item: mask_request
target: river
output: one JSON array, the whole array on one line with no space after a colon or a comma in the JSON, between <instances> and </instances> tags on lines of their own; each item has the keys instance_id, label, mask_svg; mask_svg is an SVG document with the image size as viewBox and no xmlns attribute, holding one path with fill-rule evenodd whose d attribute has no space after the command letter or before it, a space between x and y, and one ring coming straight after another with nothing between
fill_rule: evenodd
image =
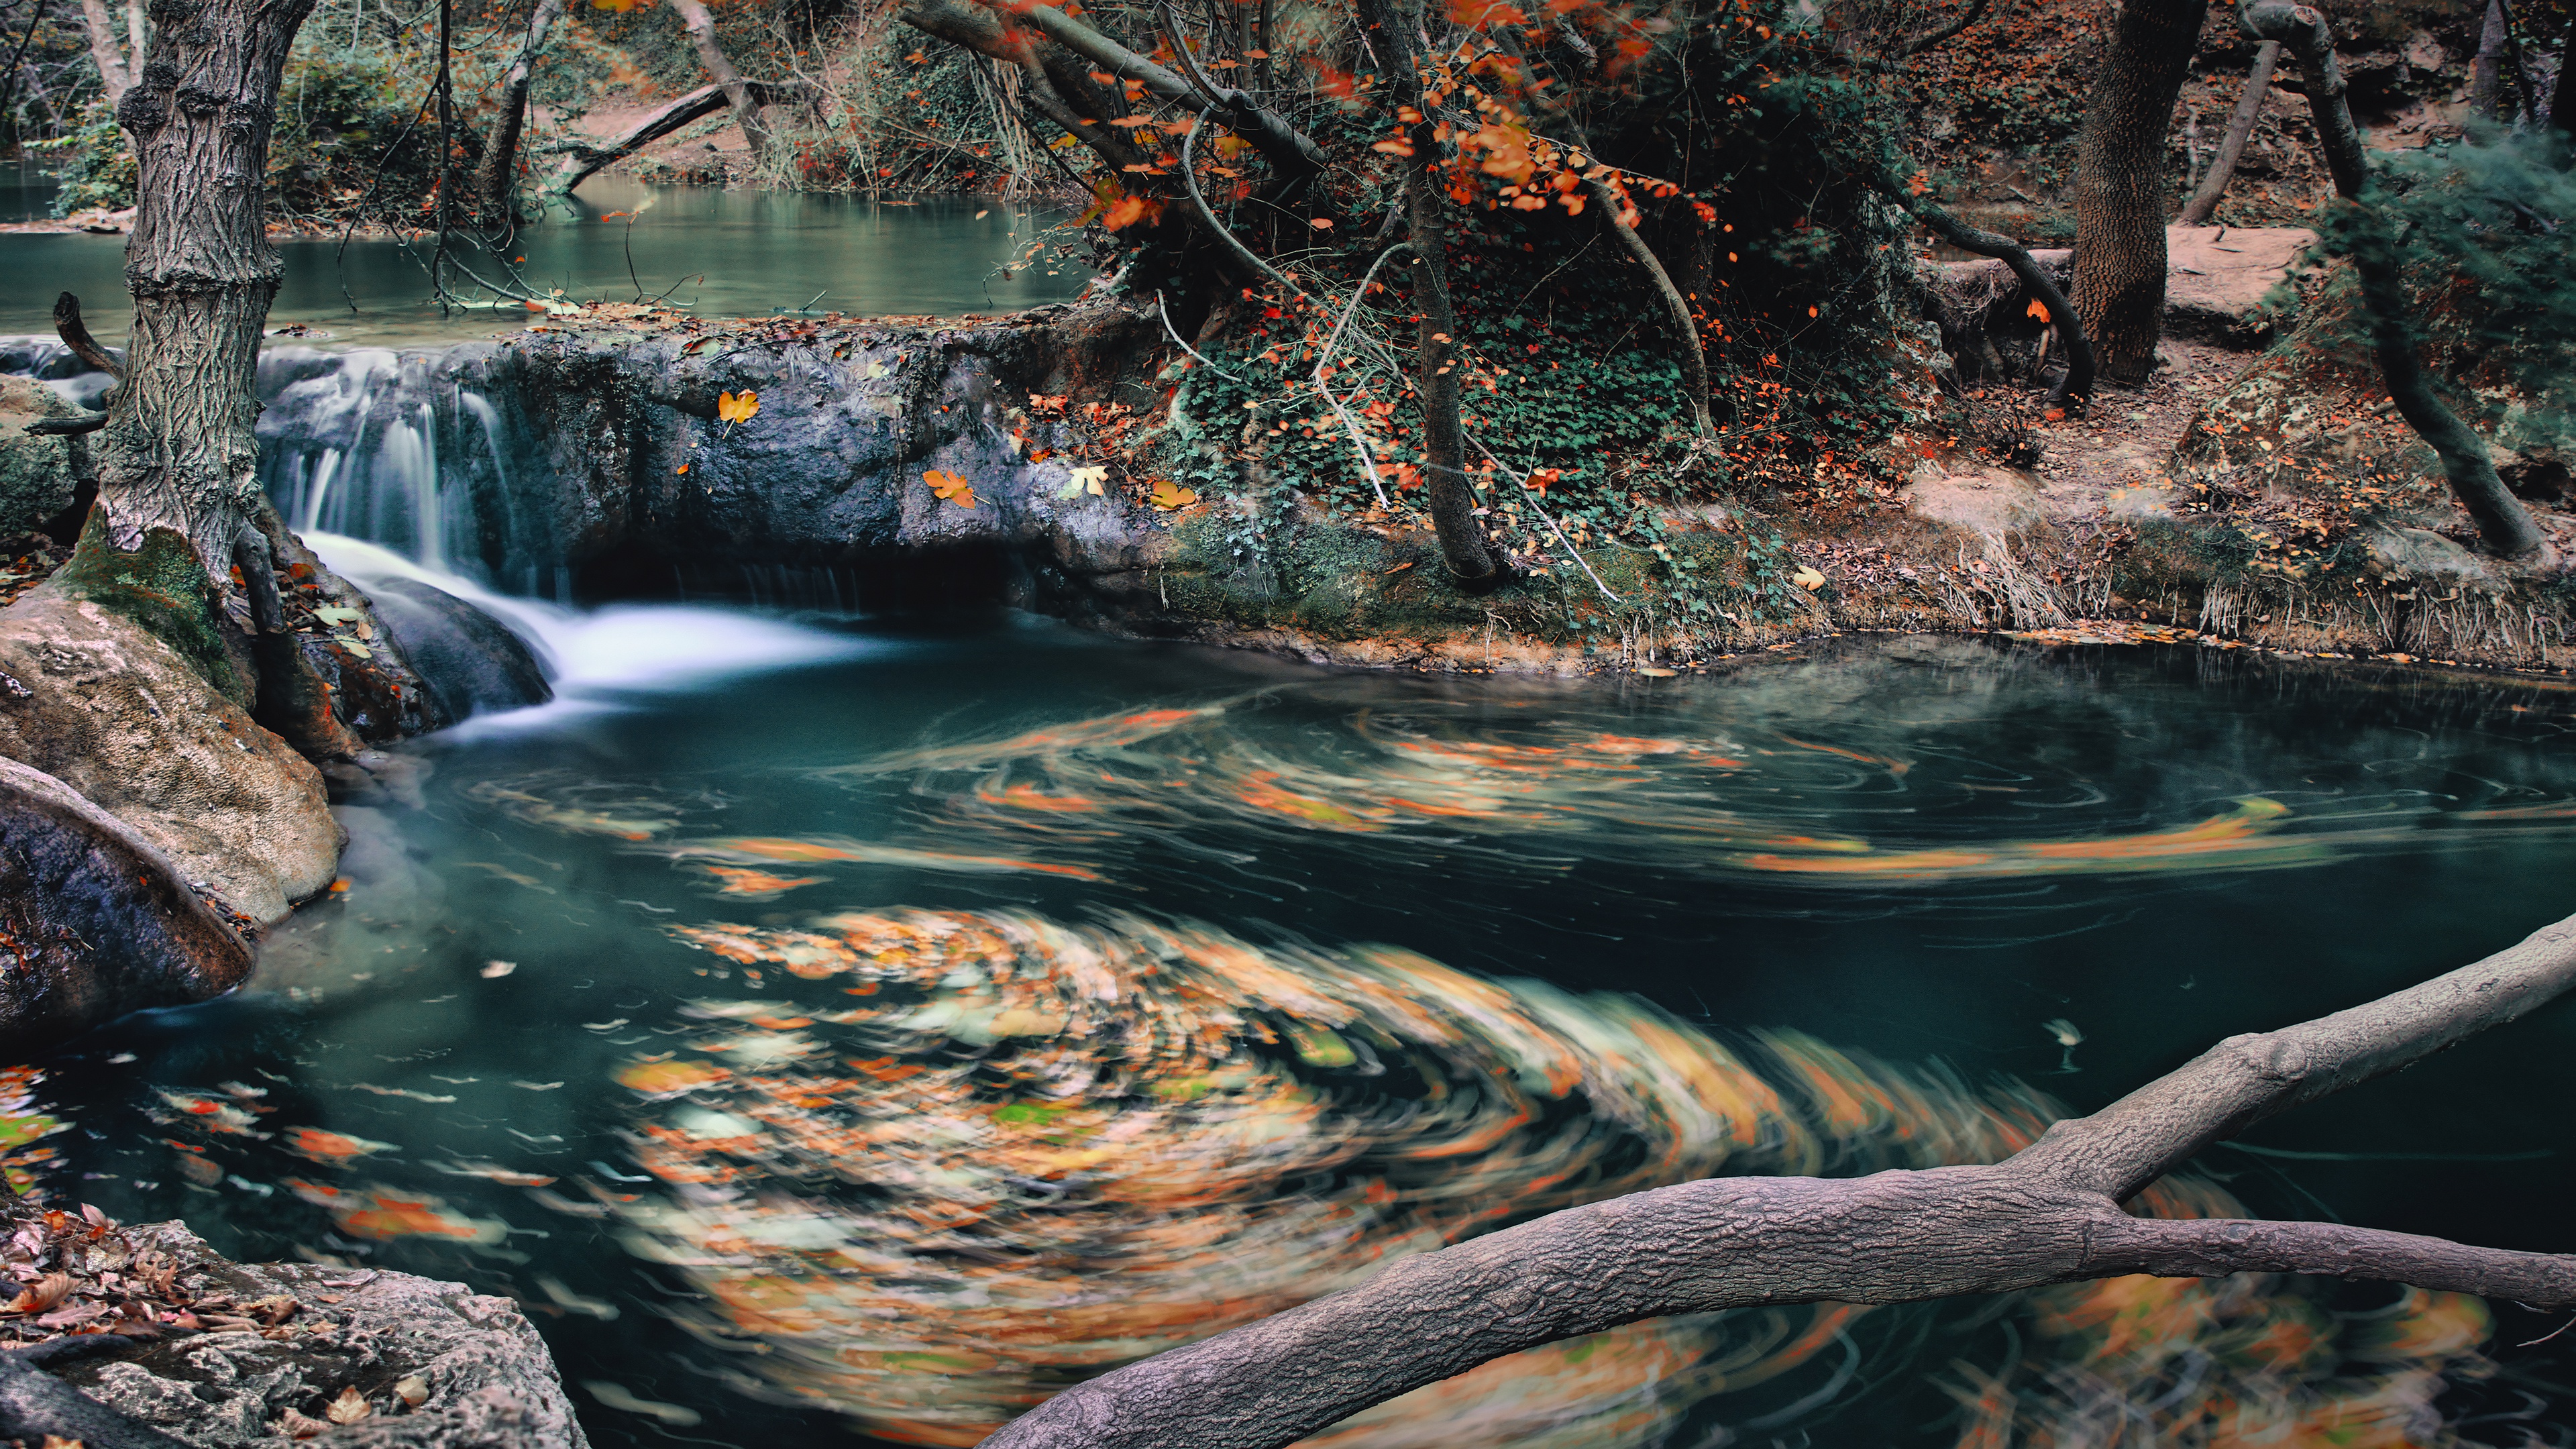
<instances>
[{"instance_id":1,"label":"river","mask_svg":"<svg viewBox=\"0 0 2576 1449\"><path fill-rule=\"evenodd\" d=\"M955 315L1004 312L1073 297L1092 274L1047 234L1063 214L1024 203L949 197L875 201L828 195L644 184L596 177L496 252L460 242L462 265L495 282L514 272L518 290L587 302L660 296L714 318L803 309L852 315ZM323 346L425 346L484 337L524 325L529 310L450 276L450 290L480 306L441 309L427 280L435 238L410 240L290 239L277 243L287 271L269 321L272 332ZM0 233L0 267L23 281L0 293L0 333L50 333L53 298L65 290L78 295L95 334L119 345L129 318L122 235ZM44 213L45 184L0 185L0 222Z\"/></svg>"},{"instance_id":2,"label":"river","mask_svg":"<svg viewBox=\"0 0 2576 1449\"><path fill-rule=\"evenodd\" d=\"M499 467L516 445L453 386L366 352L280 355L265 437L271 490L331 563L360 582L408 573L483 601L547 655L560 697L403 746L380 791L348 804L344 884L270 936L252 986L218 1002L131 1017L39 1062L6 1120L13 1172L128 1221L181 1216L226 1254L399 1268L514 1296L547 1334L596 1443L968 1443L1054 1385L1354 1282L1386 1261L1569 1204L1712 1173L1857 1172L2000 1157L2063 1111L2095 1108L2229 1034L2317 1015L2467 962L2568 911L2576 867L2576 690L2560 683L2258 657L2188 647L2062 648L1962 638L1825 640L1713 676L1548 682L1323 672L1255 655L1113 640L1006 611L875 617L825 589L775 590L810 607L552 602L541 539L469 560L462 469ZM1346 1449L1766 1444L2517 1443L2576 1430L2570 1339L2518 1307L2377 1285L2253 1278L2115 1282L1900 1309L1812 1306L1651 1323L1529 1353L1382 1408L1317 1440ZM2561 1008L2262 1127L2142 1199L2144 1211L2316 1217L2563 1251L2572 1171L2559 1104L2576 1022Z\"/></svg>"}]
</instances>

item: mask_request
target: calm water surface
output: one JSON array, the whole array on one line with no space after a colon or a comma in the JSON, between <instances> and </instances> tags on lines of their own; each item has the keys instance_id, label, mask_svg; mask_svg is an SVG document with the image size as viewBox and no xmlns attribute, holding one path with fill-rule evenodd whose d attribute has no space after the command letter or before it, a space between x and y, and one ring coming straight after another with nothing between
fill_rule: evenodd
<instances>
[{"instance_id":1,"label":"calm water surface","mask_svg":"<svg viewBox=\"0 0 2576 1449\"><path fill-rule=\"evenodd\" d=\"M237 1257L318 1256L461 1279L528 1306L601 1443L967 1443L1056 1384L1356 1281L1385 1261L1572 1203L1714 1172L1850 1172L2002 1156L2060 1110L2092 1108L2229 1033L2315 1015L2465 962L2576 906L2576 691L2158 650L2047 651L1968 641L1849 643L1724 678L1560 684L1323 674L1252 657L1109 641L1012 615L928 627L682 609L518 610L566 672L562 702L418 743L397 793L347 810L350 889L275 934L253 987L221 1002L126 1021L47 1061L38 1099L69 1122L41 1176L123 1218L181 1216ZM2190 1442L2515 1444L2576 1428L2564 1342L2516 1349L2555 1325L2514 1307L2364 1285L2246 1280L2109 1283L1910 1309L1815 1307L1659 1322L1529 1354L1383 1409L1326 1437L1337 1446ZM2576 1249L2562 1079L2576 1017L2561 1007L2213 1152L2148 1210L2322 1216L2542 1250ZM399 567L341 543L346 569Z\"/></svg>"},{"instance_id":2,"label":"calm water surface","mask_svg":"<svg viewBox=\"0 0 2576 1449\"><path fill-rule=\"evenodd\" d=\"M541 222L526 226L503 254L534 292L560 288L573 300L629 301L638 293L664 295L709 317L755 316L805 307L851 315L953 315L1013 310L1074 297L1090 272L1051 256L1023 263L1022 257L1062 215L1026 204L938 197L911 203L683 186L647 186L617 178L596 178ZM288 270L269 325L309 327L320 345L400 346L467 340L518 327L527 317L522 304L440 314L427 281L432 244L425 238L410 246L388 241L292 240L279 243ZM62 290L79 294L94 331L112 344L121 342L129 317L122 236L0 234L0 266L18 281L0 293L0 333L50 333L52 300ZM6 185L16 173L0 172L0 221L45 214L48 193L41 184ZM498 278L500 258L468 250L463 263L482 276Z\"/></svg>"}]
</instances>

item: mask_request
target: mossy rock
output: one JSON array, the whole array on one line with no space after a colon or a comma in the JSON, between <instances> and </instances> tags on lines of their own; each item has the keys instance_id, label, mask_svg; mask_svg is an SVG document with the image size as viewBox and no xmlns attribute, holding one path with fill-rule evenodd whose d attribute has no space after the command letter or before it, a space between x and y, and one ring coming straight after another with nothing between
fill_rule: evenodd
<instances>
[{"instance_id":1,"label":"mossy rock","mask_svg":"<svg viewBox=\"0 0 2576 1449\"><path fill-rule=\"evenodd\" d=\"M17 375L0 375L0 538L32 532L67 509L73 501L76 483L72 440L50 436L28 436L23 429L41 418L68 415L76 411L43 382Z\"/></svg>"}]
</instances>

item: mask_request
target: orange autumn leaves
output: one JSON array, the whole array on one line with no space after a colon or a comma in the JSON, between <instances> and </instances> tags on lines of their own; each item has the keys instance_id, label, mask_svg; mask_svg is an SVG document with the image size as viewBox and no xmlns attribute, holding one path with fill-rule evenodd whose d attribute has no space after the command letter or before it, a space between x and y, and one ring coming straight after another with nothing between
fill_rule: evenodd
<instances>
[{"instance_id":1,"label":"orange autumn leaves","mask_svg":"<svg viewBox=\"0 0 2576 1449\"><path fill-rule=\"evenodd\" d=\"M923 480L934 496L941 501L950 502L963 509L970 510L976 508L976 498L970 481L961 474L934 469L923 473Z\"/></svg>"}]
</instances>

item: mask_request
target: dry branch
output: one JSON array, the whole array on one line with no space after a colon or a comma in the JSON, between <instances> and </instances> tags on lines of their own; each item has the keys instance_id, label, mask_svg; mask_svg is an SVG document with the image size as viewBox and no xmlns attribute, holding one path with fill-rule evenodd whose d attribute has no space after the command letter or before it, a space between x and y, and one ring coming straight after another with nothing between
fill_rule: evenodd
<instances>
[{"instance_id":1,"label":"dry branch","mask_svg":"<svg viewBox=\"0 0 2576 1449\"><path fill-rule=\"evenodd\" d=\"M622 135L602 147L577 143L565 148L563 165L545 188L550 195L568 194L589 176L729 105L725 85L711 84L687 93L649 114ZM764 105L782 104L802 89L801 83L741 82Z\"/></svg>"},{"instance_id":2,"label":"dry branch","mask_svg":"<svg viewBox=\"0 0 2576 1449\"><path fill-rule=\"evenodd\" d=\"M2576 1307L2576 1257L2514 1252L2328 1223L2132 1219L2119 1202L2192 1154L2278 1112L2396 1069L2526 1013L2576 984L2576 916L2474 965L2373 1002L2282 1030L2235 1037L2091 1117L2059 1122L2039 1142L2002 1164L1884 1172L1858 1179L1725 1178L1682 1184L1558 1213L1433 1253L1400 1260L1362 1286L1122 1369L1062 1393L985 1441L985 1449L1279 1449L1363 1409L1509 1353L1655 1316L1803 1302L1895 1303L2133 1274L2212 1276L2251 1270L2374 1279L2508 1298L2539 1308Z\"/></svg>"},{"instance_id":3,"label":"dry branch","mask_svg":"<svg viewBox=\"0 0 2576 1449\"><path fill-rule=\"evenodd\" d=\"M2268 92L2281 48L2279 41L2265 40L2258 45L2252 66L2219 149L2208 172L2177 219L2179 225L2196 226L2208 223L2240 162Z\"/></svg>"}]
</instances>

